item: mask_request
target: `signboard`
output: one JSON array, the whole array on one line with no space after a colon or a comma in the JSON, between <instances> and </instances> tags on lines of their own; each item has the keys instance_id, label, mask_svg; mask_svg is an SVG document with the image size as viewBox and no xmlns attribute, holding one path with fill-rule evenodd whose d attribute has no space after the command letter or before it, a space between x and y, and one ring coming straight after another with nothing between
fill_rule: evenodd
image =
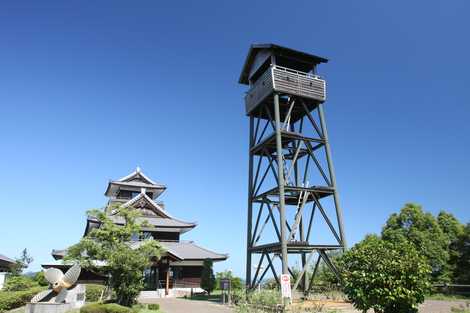
<instances>
[{"instance_id":1,"label":"signboard","mask_svg":"<svg viewBox=\"0 0 470 313\"><path fill-rule=\"evenodd\" d=\"M230 279L222 278L224 279L220 279L220 289L223 290L229 290L230 288L230 281L231 283Z\"/></svg>"},{"instance_id":2,"label":"signboard","mask_svg":"<svg viewBox=\"0 0 470 313\"><path fill-rule=\"evenodd\" d=\"M286 274L282 274L281 277L281 293L283 298L290 298L292 297L291 292L291 286L290 279L290 275Z\"/></svg>"}]
</instances>

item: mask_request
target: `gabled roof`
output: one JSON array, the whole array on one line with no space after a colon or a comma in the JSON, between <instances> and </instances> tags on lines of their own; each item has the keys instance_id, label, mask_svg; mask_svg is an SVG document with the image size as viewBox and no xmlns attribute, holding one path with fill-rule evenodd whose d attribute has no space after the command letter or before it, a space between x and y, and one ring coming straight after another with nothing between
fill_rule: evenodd
<instances>
[{"instance_id":1,"label":"gabled roof","mask_svg":"<svg viewBox=\"0 0 470 313\"><path fill-rule=\"evenodd\" d=\"M163 231L185 233L198 225L194 222L188 222L182 221L173 217L167 212L157 203L150 198L143 189L140 194L123 204L121 205L124 207L132 207L136 209L140 208L143 212L143 216L137 218L137 222L141 223L146 221L149 225L149 227L143 227L143 230L150 231ZM125 221L122 217L117 215L116 212L109 212L108 216L115 224L124 225ZM89 225L91 224L100 222L93 216L88 216L87 221L87 226L85 230L85 234L89 232L89 227L95 227L98 225Z\"/></svg>"},{"instance_id":2,"label":"gabled roof","mask_svg":"<svg viewBox=\"0 0 470 313\"><path fill-rule=\"evenodd\" d=\"M132 199L123 204L122 207L135 207L135 205L139 205L141 207L146 207L144 208L150 207L153 212L157 215L162 216L160 217L172 218L169 214L146 194L145 189L141 191L141 193Z\"/></svg>"},{"instance_id":3,"label":"gabled roof","mask_svg":"<svg viewBox=\"0 0 470 313\"><path fill-rule=\"evenodd\" d=\"M220 261L225 260L230 256L227 254L220 254L202 247L196 244L192 241L184 241L174 242L160 241L160 243L167 252L176 258L180 260L200 260L211 259L215 261ZM66 249L58 250L52 250L52 255L55 260L62 259L66 255L67 251ZM130 243L130 247L134 249L138 248L141 245L147 241L136 241Z\"/></svg>"},{"instance_id":4,"label":"gabled roof","mask_svg":"<svg viewBox=\"0 0 470 313\"><path fill-rule=\"evenodd\" d=\"M219 260L225 260L228 258L228 254L223 254L217 253L197 245L191 241L181 241L179 242L160 242L165 249L178 257L183 260L202 260L206 259Z\"/></svg>"},{"instance_id":5,"label":"gabled roof","mask_svg":"<svg viewBox=\"0 0 470 313\"><path fill-rule=\"evenodd\" d=\"M148 231L154 230L155 231L170 231L183 233L197 226L197 223L183 221L172 218L150 217L139 217L136 222L140 223L146 221L149 225L149 227L142 227L143 230ZM122 217L114 215L110 216L110 218L114 223L120 225L124 225L125 221ZM97 223L99 222L96 218L92 216L88 216L88 221L93 223Z\"/></svg>"},{"instance_id":6,"label":"gabled roof","mask_svg":"<svg viewBox=\"0 0 470 313\"><path fill-rule=\"evenodd\" d=\"M249 75L251 67L253 63L258 52L262 50L268 50L272 51L275 55L294 58L302 62L309 64L314 64L327 63L328 59L318 56L300 51L278 45L270 43L265 44L252 44L250 48L240 75L239 82L241 84L249 84Z\"/></svg>"},{"instance_id":7,"label":"gabled roof","mask_svg":"<svg viewBox=\"0 0 470 313\"><path fill-rule=\"evenodd\" d=\"M0 255L0 261L4 262L2 263L7 263L12 264L16 263L16 261L1 254Z\"/></svg>"},{"instance_id":8,"label":"gabled roof","mask_svg":"<svg viewBox=\"0 0 470 313\"><path fill-rule=\"evenodd\" d=\"M115 181L110 181L105 192L105 196L111 196L116 195L117 192L124 187L125 190L138 190L142 188L146 188L150 192L154 193L154 198L158 196L165 190L166 190L166 186L163 184L155 182L143 173L138 166L135 171L130 174Z\"/></svg>"},{"instance_id":9,"label":"gabled roof","mask_svg":"<svg viewBox=\"0 0 470 313\"><path fill-rule=\"evenodd\" d=\"M147 184L161 186L165 187L164 186L163 184L157 183L152 180L148 177L141 171L140 167L137 167L135 171L128 175L119 179L118 178L118 182L130 182L136 180L140 180L147 183Z\"/></svg>"}]
</instances>

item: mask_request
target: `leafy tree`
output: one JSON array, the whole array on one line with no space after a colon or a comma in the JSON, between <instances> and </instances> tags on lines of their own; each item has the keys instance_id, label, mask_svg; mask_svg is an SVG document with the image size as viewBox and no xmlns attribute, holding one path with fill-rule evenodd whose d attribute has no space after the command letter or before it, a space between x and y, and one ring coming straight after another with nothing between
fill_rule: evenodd
<instances>
[{"instance_id":1,"label":"leafy tree","mask_svg":"<svg viewBox=\"0 0 470 313\"><path fill-rule=\"evenodd\" d=\"M416 250L427 258L429 264L432 270L431 274L434 281L448 280L448 273L446 273L447 265L449 258L448 248L449 244L448 236L443 232L437 221L432 214L423 212L421 206L414 204L406 204L398 214L392 214L387 221L382 231L382 238L387 241L392 242L398 242L406 240L413 244Z\"/></svg>"},{"instance_id":2,"label":"leafy tree","mask_svg":"<svg viewBox=\"0 0 470 313\"><path fill-rule=\"evenodd\" d=\"M33 258L29 255L27 249L23 249L20 257L15 259L15 263L12 267L11 269L11 273L13 276L20 275L21 275L26 268L28 268L29 264L33 262Z\"/></svg>"},{"instance_id":3,"label":"leafy tree","mask_svg":"<svg viewBox=\"0 0 470 313\"><path fill-rule=\"evenodd\" d=\"M78 243L68 249L68 253L65 259L79 261L82 267L101 274L109 278L109 283L115 292L117 297L117 302L122 305L131 306L135 301L136 296L144 288L143 279L143 271L160 258L163 250L160 244L154 240L149 240L137 242L130 242L133 235L142 233L141 227L144 225L136 221L140 215L138 211L128 208L116 207L116 215L122 217L125 221L124 225L115 225L105 212L97 210L87 212L98 219L100 227L92 230Z\"/></svg>"},{"instance_id":4,"label":"leafy tree","mask_svg":"<svg viewBox=\"0 0 470 313\"><path fill-rule=\"evenodd\" d=\"M212 265L213 267L213 263L211 259L205 259L203 263L203 267L201 275L201 288L205 290L209 295L215 288L216 284L216 280L214 275Z\"/></svg>"},{"instance_id":5,"label":"leafy tree","mask_svg":"<svg viewBox=\"0 0 470 313\"><path fill-rule=\"evenodd\" d=\"M464 233L465 225L461 224L452 214L441 210L437 217L437 221L441 229L447 238L448 242L448 246L447 248L449 255L449 259L442 272L441 280L448 282L454 282L456 278L457 264L460 254L458 242L461 237Z\"/></svg>"},{"instance_id":6,"label":"leafy tree","mask_svg":"<svg viewBox=\"0 0 470 313\"><path fill-rule=\"evenodd\" d=\"M401 240L394 242L386 241L375 235L369 235L364 240L357 244L343 255L340 260L344 287L344 291L356 308L364 312L372 308L377 313L406 313L417 312L418 304L424 301L424 296L430 287L429 278L430 268L425 257L415 250L413 245L405 240Z\"/></svg>"},{"instance_id":7,"label":"leafy tree","mask_svg":"<svg viewBox=\"0 0 470 313\"><path fill-rule=\"evenodd\" d=\"M220 281L222 278L226 278L230 279L231 283L231 286L232 290L238 290L243 288L243 286L241 278L233 275L232 271L227 270L223 272L218 272L215 277L216 279L215 287L217 290L220 286Z\"/></svg>"},{"instance_id":8,"label":"leafy tree","mask_svg":"<svg viewBox=\"0 0 470 313\"><path fill-rule=\"evenodd\" d=\"M448 238L449 242L454 242L458 240L460 236L464 233L465 225L461 224L453 214L444 211L440 211L437 217L438 224L443 232Z\"/></svg>"},{"instance_id":9,"label":"leafy tree","mask_svg":"<svg viewBox=\"0 0 470 313\"><path fill-rule=\"evenodd\" d=\"M454 274L456 282L462 284L470 284L470 223L468 223L464 229L463 233L460 236L456 243L456 250L458 251L458 255L456 261L456 265Z\"/></svg>"}]
</instances>

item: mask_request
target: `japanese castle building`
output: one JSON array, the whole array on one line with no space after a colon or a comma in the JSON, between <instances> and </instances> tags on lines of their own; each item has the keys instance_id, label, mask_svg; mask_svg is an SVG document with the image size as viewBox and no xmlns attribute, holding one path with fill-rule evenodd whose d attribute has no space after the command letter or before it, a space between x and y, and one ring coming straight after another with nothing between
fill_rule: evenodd
<instances>
[{"instance_id":1,"label":"japanese castle building","mask_svg":"<svg viewBox=\"0 0 470 313\"><path fill-rule=\"evenodd\" d=\"M164 290L167 296L170 289L199 288L203 261L210 258L213 262L226 260L229 255L217 253L202 247L191 241L180 240L182 235L196 227L196 223L182 221L172 216L166 210L163 202L156 200L166 190L166 186L155 182L149 178L138 168L134 172L118 180L109 182L105 194L109 199L108 203L104 209L108 216L118 225L123 225L124 220L115 214L112 208L118 205L132 208L141 212L142 217L138 218L146 221L148 226L143 227L143 234L134 238L131 244L137 246L142 240L154 239L159 241L166 251L162 258L144 273L146 290ZM98 220L92 216L88 216L84 236L88 234L92 229L99 226ZM84 271L80 278L81 282L101 280L98 276ZM52 255L55 260L62 260L67 250L53 250ZM42 267L66 267L67 265L48 264Z\"/></svg>"}]
</instances>

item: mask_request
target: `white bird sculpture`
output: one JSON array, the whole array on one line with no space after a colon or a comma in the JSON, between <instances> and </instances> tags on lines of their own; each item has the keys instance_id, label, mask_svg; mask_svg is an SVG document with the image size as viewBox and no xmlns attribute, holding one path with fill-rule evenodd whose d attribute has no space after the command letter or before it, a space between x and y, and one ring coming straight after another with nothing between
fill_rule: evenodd
<instances>
[{"instance_id":1,"label":"white bird sculpture","mask_svg":"<svg viewBox=\"0 0 470 313\"><path fill-rule=\"evenodd\" d=\"M51 268L47 269L44 273L45 279L49 282L52 289L46 290L39 293L32 298L31 303L44 302L53 302L60 303L64 302L67 294L67 290L76 283L79 277L81 270L80 265L76 262L64 275L62 271L56 268Z\"/></svg>"}]
</instances>

